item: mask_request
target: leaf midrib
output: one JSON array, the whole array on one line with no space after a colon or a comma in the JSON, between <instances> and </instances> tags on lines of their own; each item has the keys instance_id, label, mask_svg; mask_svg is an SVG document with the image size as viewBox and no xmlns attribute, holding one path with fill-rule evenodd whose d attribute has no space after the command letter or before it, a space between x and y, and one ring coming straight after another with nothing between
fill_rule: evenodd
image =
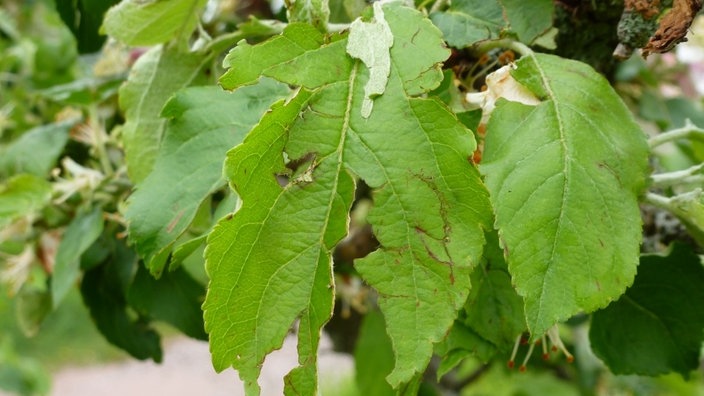
<instances>
[{"instance_id":1,"label":"leaf midrib","mask_svg":"<svg viewBox=\"0 0 704 396\"><path fill-rule=\"evenodd\" d=\"M566 141L565 128L561 113L551 85L540 63L535 55L531 55L534 63L540 75L540 78L550 100L558 124L559 140L564 154L562 157L564 161L562 172L564 176L564 182L560 206L560 212L550 255L550 262L542 279L542 283L538 293L538 306L537 319L543 318L543 311L544 295L549 273L551 273L555 267L555 257L557 246L558 237L561 230L569 193L569 182L571 155ZM536 334L531 334L532 337L536 337Z\"/></svg>"}]
</instances>

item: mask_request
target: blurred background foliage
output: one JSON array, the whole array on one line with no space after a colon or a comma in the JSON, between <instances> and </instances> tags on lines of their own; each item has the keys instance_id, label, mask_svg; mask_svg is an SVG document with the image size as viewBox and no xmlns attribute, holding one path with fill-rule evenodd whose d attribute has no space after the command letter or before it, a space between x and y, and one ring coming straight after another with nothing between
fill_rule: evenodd
<instances>
[{"instance_id":1,"label":"blurred background foliage","mask_svg":"<svg viewBox=\"0 0 704 396\"><path fill-rule=\"evenodd\" d=\"M145 48L128 48L107 38L99 31L103 13L118 0L4 0L0 9L0 182L7 191L14 185L32 186L37 193L25 201L38 209L31 214L0 225L0 389L24 395L49 393L52 372L65 365L93 364L125 358L129 355L108 343L96 328L77 288L71 288L61 304L52 310L47 281L61 235L77 216L99 206L107 223L101 233L103 239L120 240L125 228L119 213L132 185L125 171L120 135L124 120L118 108L117 92L133 64ZM463 395L704 395L701 368L686 380L675 374L655 378L611 375L588 348L587 321L578 318L565 325L563 338L575 355L575 364L567 365L562 358L544 361L536 353L524 374L508 370L505 363L509 357L500 355L487 362L469 355L445 381L446 388ZM689 122L704 129L704 17L699 17L691 29L689 41L672 53L651 56L647 61L637 56L617 65L602 57L591 63L605 72L649 134L685 127ZM212 37L223 35L251 16L284 20L286 13L264 1L210 0L202 17L202 28ZM696 245L683 225L671 216L644 208L645 234L644 251L659 251L676 239ZM684 169L704 162L704 140L691 139L659 148L652 166L661 171ZM370 342L376 353L369 358L382 366L390 361L383 340L371 340L363 336L366 329L381 325L375 315L368 315L361 326L362 342ZM331 1L331 22L346 23L364 7L364 1ZM351 380L322 386L324 394L386 394L390 389L361 389ZM206 283L200 249L196 249L184 262L187 275L202 286ZM354 326L333 322L328 326L334 339L354 336L361 317L353 313ZM82 267L87 270L101 261L100 252L86 247ZM580 58L591 49L573 45L562 55ZM157 330L168 335L177 333L167 326L157 325ZM577 25L571 24L557 40L562 47L567 33ZM475 68L479 82L491 68ZM129 319L140 320L140 313L128 309ZM213 61L213 74L218 74L219 58ZM427 387L420 392L436 394L435 388ZM354 352L354 342L340 348ZM449 89L437 95L457 95ZM7 210L0 199L0 213ZM566 18L563 7L557 17ZM207 229L209 218L202 222ZM219 195L213 205L224 198Z\"/></svg>"}]
</instances>

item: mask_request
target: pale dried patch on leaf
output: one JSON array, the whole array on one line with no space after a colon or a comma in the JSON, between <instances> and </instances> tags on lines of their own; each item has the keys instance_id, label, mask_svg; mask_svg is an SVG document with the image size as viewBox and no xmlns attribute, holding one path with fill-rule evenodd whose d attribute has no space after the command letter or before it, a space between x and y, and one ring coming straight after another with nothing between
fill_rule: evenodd
<instances>
[{"instance_id":1,"label":"pale dried patch on leaf","mask_svg":"<svg viewBox=\"0 0 704 396\"><path fill-rule=\"evenodd\" d=\"M510 72L518 67L514 64L509 64L489 74L486 78L487 90L477 93L467 93L466 100L470 103L480 107L483 111L481 124L486 124L499 98L503 98L509 101L517 102L529 105L537 105L541 102L533 93L511 76Z\"/></svg>"}]
</instances>

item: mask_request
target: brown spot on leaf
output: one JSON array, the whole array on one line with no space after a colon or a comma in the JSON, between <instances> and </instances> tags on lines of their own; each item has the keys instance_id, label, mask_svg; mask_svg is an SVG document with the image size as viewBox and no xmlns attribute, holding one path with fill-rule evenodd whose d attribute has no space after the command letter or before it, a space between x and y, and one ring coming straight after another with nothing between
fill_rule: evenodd
<instances>
[{"instance_id":1,"label":"brown spot on leaf","mask_svg":"<svg viewBox=\"0 0 704 396\"><path fill-rule=\"evenodd\" d=\"M166 229L167 233L171 233L180 220L184 213L184 211L183 210L176 214L176 215L169 224L168 224Z\"/></svg>"}]
</instances>

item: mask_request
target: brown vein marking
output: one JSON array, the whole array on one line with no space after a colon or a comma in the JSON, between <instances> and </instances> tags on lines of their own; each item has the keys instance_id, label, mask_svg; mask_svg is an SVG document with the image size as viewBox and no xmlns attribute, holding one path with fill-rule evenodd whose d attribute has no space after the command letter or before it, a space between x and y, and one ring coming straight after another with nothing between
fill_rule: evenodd
<instances>
[{"instance_id":1,"label":"brown vein marking","mask_svg":"<svg viewBox=\"0 0 704 396\"><path fill-rule=\"evenodd\" d=\"M702 7L702 0L674 0L672 9L663 17L657 30L643 49L642 55L645 59L651 53L663 53L669 51L677 44L686 40L685 36L693 20L697 13Z\"/></svg>"},{"instance_id":2,"label":"brown vein marking","mask_svg":"<svg viewBox=\"0 0 704 396\"><path fill-rule=\"evenodd\" d=\"M447 265L450 270L450 282L453 286L455 282L454 270L454 266L452 262L440 259L430 248L427 244L423 235L432 238L426 231L419 227L415 225L415 231L419 234L419 238L423 244L424 247L430 258L434 260L439 263ZM446 245L443 242L443 246L446 254L450 257L449 252Z\"/></svg>"},{"instance_id":3,"label":"brown vein marking","mask_svg":"<svg viewBox=\"0 0 704 396\"><path fill-rule=\"evenodd\" d=\"M182 210L178 213L177 213L173 220L168 224L166 229L167 233L171 233L183 215L184 214L184 210Z\"/></svg>"}]
</instances>

